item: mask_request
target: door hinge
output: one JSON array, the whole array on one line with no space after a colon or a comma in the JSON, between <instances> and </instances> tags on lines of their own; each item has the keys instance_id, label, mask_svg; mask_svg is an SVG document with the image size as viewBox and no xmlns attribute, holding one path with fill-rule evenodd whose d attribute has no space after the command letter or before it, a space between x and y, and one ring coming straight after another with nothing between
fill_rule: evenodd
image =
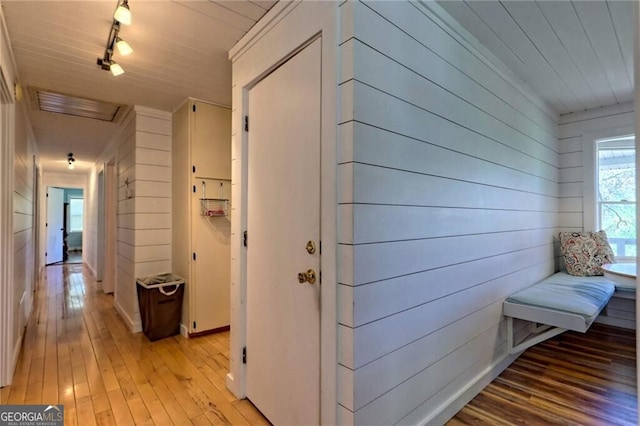
<instances>
[{"instance_id":1,"label":"door hinge","mask_svg":"<svg viewBox=\"0 0 640 426\"><path fill-rule=\"evenodd\" d=\"M248 247L248 232L245 230L243 233L243 245L244 247Z\"/></svg>"},{"instance_id":2,"label":"door hinge","mask_svg":"<svg viewBox=\"0 0 640 426\"><path fill-rule=\"evenodd\" d=\"M194 164L192 167L192 173L195 173L196 171L196 167Z\"/></svg>"},{"instance_id":3,"label":"door hinge","mask_svg":"<svg viewBox=\"0 0 640 426\"><path fill-rule=\"evenodd\" d=\"M193 251L192 256L192 257L195 262L196 258L196 253L194 252Z\"/></svg>"},{"instance_id":4,"label":"door hinge","mask_svg":"<svg viewBox=\"0 0 640 426\"><path fill-rule=\"evenodd\" d=\"M49 255L47 254L49 253L45 252L45 257Z\"/></svg>"},{"instance_id":5,"label":"door hinge","mask_svg":"<svg viewBox=\"0 0 640 426\"><path fill-rule=\"evenodd\" d=\"M247 363L247 352L246 347L243 347L242 352L242 363L245 364Z\"/></svg>"},{"instance_id":6,"label":"door hinge","mask_svg":"<svg viewBox=\"0 0 640 426\"><path fill-rule=\"evenodd\" d=\"M46 197L49 197L49 194L47 192Z\"/></svg>"},{"instance_id":7,"label":"door hinge","mask_svg":"<svg viewBox=\"0 0 640 426\"><path fill-rule=\"evenodd\" d=\"M45 227L48 227L48 223L45 223Z\"/></svg>"},{"instance_id":8,"label":"door hinge","mask_svg":"<svg viewBox=\"0 0 640 426\"><path fill-rule=\"evenodd\" d=\"M193 185L192 190L193 188L193 193L196 193L197 189L195 185Z\"/></svg>"},{"instance_id":9,"label":"door hinge","mask_svg":"<svg viewBox=\"0 0 640 426\"><path fill-rule=\"evenodd\" d=\"M197 327L196 321L193 321L193 329L196 329Z\"/></svg>"},{"instance_id":10,"label":"door hinge","mask_svg":"<svg viewBox=\"0 0 640 426\"><path fill-rule=\"evenodd\" d=\"M249 120L247 115L245 115L244 120L244 128L245 132L248 132L249 130Z\"/></svg>"},{"instance_id":11,"label":"door hinge","mask_svg":"<svg viewBox=\"0 0 640 426\"><path fill-rule=\"evenodd\" d=\"M195 112L196 112L196 107L195 103L192 107L192 111Z\"/></svg>"},{"instance_id":12,"label":"door hinge","mask_svg":"<svg viewBox=\"0 0 640 426\"><path fill-rule=\"evenodd\" d=\"M319 254L322 254L322 241L319 241Z\"/></svg>"}]
</instances>

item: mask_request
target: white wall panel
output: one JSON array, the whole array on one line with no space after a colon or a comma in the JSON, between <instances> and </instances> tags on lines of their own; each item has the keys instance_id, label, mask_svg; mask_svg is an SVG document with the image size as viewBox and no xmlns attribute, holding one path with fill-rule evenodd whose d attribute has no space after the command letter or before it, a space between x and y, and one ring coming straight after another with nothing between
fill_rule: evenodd
<instances>
[{"instance_id":1,"label":"white wall panel","mask_svg":"<svg viewBox=\"0 0 640 426\"><path fill-rule=\"evenodd\" d=\"M341 408L352 413L354 424L393 424L410 415L416 424L441 411L470 384L462 379L482 380L482 373L497 375L493 368L507 358L501 302L506 296L551 274L556 269L553 239L561 224L580 212L570 211L559 217L559 194L576 192L581 182L560 189L560 166L567 166L563 178L577 177L582 156L576 151L559 154L556 124L540 100L509 79L428 9L417 2L351 2L342 4L343 24L341 104L339 160L339 256L343 261L339 269L339 343L340 380L345 383L339 396Z\"/></svg>"},{"instance_id":2,"label":"white wall panel","mask_svg":"<svg viewBox=\"0 0 640 426\"><path fill-rule=\"evenodd\" d=\"M121 134L122 140L117 142L118 170L118 278L116 294L116 306L132 331L140 331L140 322L135 282L134 278L171 271L171 261L170 237L171 229L171 174L170 170L171 126L171 114L146 108L136 107Z\"/></svg>"},{"instance_id":3,"label":"white wall panel","mask_svg":"<svg viewBox=\"0 0 640 426\"><path fill-rule=\"evenodd\" d=\"M589 175L593 176L593 172L585 161L593 163L593 159L584 160L592 154L595 139L619 136L632 132L634 121L633 105L628 103L610 107L591 110L562 116L559 127L560 135L559 146L561 162L560 177L560 199L561 211L572 214L563 214L560 219L563 229L580 229L591 230L595 225L593 217L595 217L593 201L593 188L586 187L584 182L585 176Z\"/></svg>"}]
</instances>

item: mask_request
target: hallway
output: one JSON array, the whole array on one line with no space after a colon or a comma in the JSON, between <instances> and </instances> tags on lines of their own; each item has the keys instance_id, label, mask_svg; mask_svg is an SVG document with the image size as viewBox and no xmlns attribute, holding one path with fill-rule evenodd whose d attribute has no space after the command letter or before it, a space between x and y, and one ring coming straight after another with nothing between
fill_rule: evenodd
<instances>
[{"instance_id":1,"label":"hallway","mask_svg":"<svg viewBox=\"0 0 640 426\"><path fill-rule=\"evenodd\" d=\"M128 331L113 306L113 296L104 294L81 264L47 266L44 278L38 289L36 303L25 334L25 340L12 385L0 390L0 404L64 404L66 425L195 424L269 425L249 401L236 399L225 387L225 377L228 371L229 332L189 339L176 336L151 343L142 333L133 334Z\"/></svg>"}]
</instances>

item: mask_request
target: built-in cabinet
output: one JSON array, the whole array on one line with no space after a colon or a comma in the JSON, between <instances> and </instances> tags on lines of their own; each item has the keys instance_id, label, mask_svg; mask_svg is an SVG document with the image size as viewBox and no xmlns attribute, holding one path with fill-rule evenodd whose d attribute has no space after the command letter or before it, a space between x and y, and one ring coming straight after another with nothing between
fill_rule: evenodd
<instances>
[{"instance_id":1,"label":"built-in cabinet","mask_svg":"<svg viewBox=\"0 0 640 426\"><path fill-rule=\"evenodd\" d=\"M231 201L231 109L189 99L173 113L172 176L172 228L173 272L185 278L185 296L183 306L182 329L191 335L226 329L230 323L230 219L228 213Z\"/></svg>"}]
</instances>

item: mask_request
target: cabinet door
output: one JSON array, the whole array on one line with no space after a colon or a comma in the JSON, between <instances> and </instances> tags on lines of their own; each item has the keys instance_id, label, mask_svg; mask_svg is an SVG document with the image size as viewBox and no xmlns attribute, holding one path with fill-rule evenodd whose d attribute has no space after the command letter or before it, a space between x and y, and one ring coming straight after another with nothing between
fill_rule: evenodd
<instances>
[{"instance_id":1,"label":"cabinet door","mask_svg":"<svg viewBox=\"0 0 640 426\"><path fill-rule=\"evenodd\" d=\"M191 111L192 116L191 153L192 162L196 169L195 176L204 177L220 179L231 179L231 109L200 102L194 102L195 111Z\"/></svg>"},{"instance_id":2,"label":"cabinet door","mask_svg":"<svg viewBox=\"0 0 640 426\"><path fill-rule=\"evenodd\" d=\"M194 193L192 203L192 244L193 250L196 255L192 262L190 287L190 293L191 323L189 328L191 333L198 333L228 326L230 322L230 222L229 217L209 217L200 215L200 193ZM224 189L226 195L230 192L230 182L224 182ZM201 184L201 180L194 180L194 184Z\"/></svg>"}]
</instances>

